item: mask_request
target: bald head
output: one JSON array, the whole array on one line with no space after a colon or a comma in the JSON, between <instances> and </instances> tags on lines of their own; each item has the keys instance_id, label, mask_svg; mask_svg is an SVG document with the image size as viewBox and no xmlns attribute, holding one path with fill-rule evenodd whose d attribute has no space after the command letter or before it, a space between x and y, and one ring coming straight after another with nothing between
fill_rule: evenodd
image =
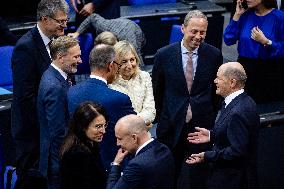
<instances>
[{"instance_id":1,"label":"bald head","mask_svg":"<svg viewBox=\"0 0 284 189\"><path fill-rule=\"evenodd\" d=\"M115 127L116 128L122 129L124 131L129 134L134 134L132 133L138 134L143 132L147 132L147 128L145 123L143 119L139 116L133 114L125 116L118 120L118 121Z\"/></svg>"},{"instance_id":2,"label":"bald head","mask_svg":"<svg viewBox=\"0 0 284 189\"><path fill-rule=\"evenodd\" d=\"M223 71L224 76L230 79L235 79L237 82L237 86L238 88L242 88L246 85L245 84L247 77L245 70L242 65L238 62L229 62L222 65L221 65L219 69L222 69Z\"/></svg>"},{"instance_id":3,"label":"bald head","mask_svg":"<svg viewBox=\"0 0 284 189\"><path fill-rule=\"evenodd\" d=\"M146 125L143 119L140 117L136 115L128 115L119 119L115 127L115 135L117 139L117 145L130 153L135 153L139 147L140 146L142 145L151 138L148 133L147 130Z\"/></svg>"}]
</instances>

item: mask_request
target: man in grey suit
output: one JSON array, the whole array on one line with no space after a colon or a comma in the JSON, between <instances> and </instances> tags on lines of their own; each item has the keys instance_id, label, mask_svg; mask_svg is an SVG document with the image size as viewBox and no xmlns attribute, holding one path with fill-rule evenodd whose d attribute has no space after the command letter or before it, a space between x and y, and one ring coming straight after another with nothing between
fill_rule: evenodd
<instances>
[{"instance_id":1,"label":"man in grey suit","mask_svg":"<svg viewBox=\"0 0 284 189\"><path fill-rule=\"evenodd\" d=\"M48 43L54 38L64 35L64 30L67 26L67 16L69 9L68 4L63 0L41 0L38 5L37 12L37 25L21 37L18 41L14 49L11 62L12 62L13 88L12 117L12 135L15 141L16 148L17 172L18 177L16 187L32 189L34 185L34 188L39 189L40 187L36 185L36 181L32 179L40 177L40 175L36 173L38 168L39 150L39 128L36 105L37 99L39 82L44 71L47 69L51 62Z\"/></svg>"},{"instance_id":2,"label":"man in grey suit","mask_svg":"<svg viewBox=\"0 0 284 189\"><path fill-rule=\"evenodd\" d=\"M38 94L38 114L40 125L40 155L39 168L42 175L47 178L48 189L60 189L59 153L60 147L63 141L67 128L69 116L67 105L67 92L69 87L68 74L73 74L77 72L77 65L82 62L80 57L81 53L79 44L77 40L71 37L63 36L52 41L50 48L50 53L53 61L47 70L44 72L40 82Z\"/></svg>"},{"instance_id":3,"label":"man in grey suit","mask_svg":"<svg viewBox=\"0 0 284 189\"><path fill-rule=\"evenodd\" d=\"M173 189L174 185L174 162L173 157L168 147L151 138L147 130L146 124L142 118L136 115L128 115L118 120L115 129L115 133L117 140L117 144L120 148L112 164L111 170L108 178L107 189ZM121 177L120 164L124 158L129 153L135 155L125 168Z\"/></svg>"},{"instance_id":4,"label":"man in grey suit","mask_svg":"<svg viewBox=\"0 0 284 189\"><path fill-rule=\"evenodd\" d=\"M207 146L197 145L187 145L187 136L188 132L193 131L195 126L201 126L207 128L213 127L217 110L216 103L217 99L214 93L214 78L218 68L223 62L220 50L210 45L203 42L206 34L208 23L207 18L201 11L195 10L189 12L186 16L182 28L184 36L181 42L178 42L159 49L155 56L152 76L154 97L157 111L156 120L158 124L157 129L157 137L159 141L167 145L172 151L175 159L176 171L176 179L180 176L179 183L180 188L193 188L197 189L205 187L203 180L206 179L206 173L207 167L203 165L192 166L185 164L184 159L189 155L197 152L201 149L206 149Z\"/></svg>"},{"instance_id":5,"label":"man in grey suit","mask_svg":"<svg viewBox=\"0 0 284 189\"><path fill-rule=\"evenodd\" d=\"M190 164L194 164L204 162L212 162L211 173L208 183L208 189L238 189L243 188L254 189L258 188L257 185L256 166L257 162L257 141L260 125L260 121L255 102L244 92L244 88L247 77L244 69L240 63L236 62L231 62L222 65L219 69L215 81L217 88L216 93L225 98L223 107L216 121L214 128L210 130L204 128L196 127L196 132L190 133L188 139L190 143L199 144L209 142L214 142L213 149L196 154L191 155L186 162Z\"/></svg>"}]
</instances>

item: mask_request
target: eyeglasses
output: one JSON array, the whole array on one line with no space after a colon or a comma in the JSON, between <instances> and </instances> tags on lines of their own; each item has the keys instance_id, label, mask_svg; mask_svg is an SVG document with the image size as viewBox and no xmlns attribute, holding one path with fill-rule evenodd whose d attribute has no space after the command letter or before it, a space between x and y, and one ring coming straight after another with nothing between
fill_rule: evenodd
<instances>
[{"instance_id":1,"label":"eyeglasses","mask_svg":"<svg viewBox=\"0 0 284 189\"><path fill-rule=\"evenodd\" d=\"M95 125L95 127L97 130L106 129L107 127L107 123L105 124L101 124Z\"/></svg>"},{"instance_id":2,"label":"eyeglasses","mask_svg":"<svg viewBox=\"0 0 284 189\"><path fill-rule=\"evenodd\" d=\"M63 25L68 23L69 19L68 17L66 20L59 20L52 17L48 17L50 18L57 22L59 25Z\"/></svg>"},{"instance_id":3,"label":"eyeglasses","mask_svg":"<svg viewBox=\"0 0 284 189\"><path fill-rule=\"evenodd\" d=\"M119 70L122 66L122 64L120 64L113 60L112 63L116 64L118 67Z\"/></svg>"}]
</instances>

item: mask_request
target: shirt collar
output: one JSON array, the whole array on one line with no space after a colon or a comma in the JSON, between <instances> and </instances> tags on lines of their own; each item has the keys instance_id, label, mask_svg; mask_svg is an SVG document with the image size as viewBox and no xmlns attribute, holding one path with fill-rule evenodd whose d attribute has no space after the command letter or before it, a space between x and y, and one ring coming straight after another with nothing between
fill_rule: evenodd
<instances>
[{"instance_id":1,"label":"shirt collar","mask_svg":"<svg viewBox=\"0 0 284 189\"><path fill-rule=\"evenodd\" d=\"M106 84L107 84L107 80L102 77L95 75L90 75L90 78L94 78L102 81Z\"/></svg>"},{"instance_id":2,"label":"shirt collar","mask_svg":"<svg viewBox=\"0 0 284 189\"><path fill-rule=\"evenodd\" d=\"M189 52L187 48L183 45L183 41L184 41L182 38L181 44L181 48L182 54L188 54ZM200 47L197 48L192 51L194 55L195 53L197 56L198 52L198 48Z\"/></svg>"},{"instance_id":3,"label":"shirt collar","mask_svg":"<svg viewBox=\"0 0 284 189\"><path fill-rule=\"evenodd\" d=\"M152 137L151 139L150 139L140 146L137 150L135 154L135 157L139 152L142 148L143 148L148 144L154 140Z\"/></svg>"},{"instance_id":4,"label":"shirt collar","mask_svg":"<svg viewBox=\"0 0 284 189\"><path fill-rule=\"evenodd\" d=\"M225 96L225 100L224 100L226 104L225 106L226 108L228 104L235 98L239 95L243 93L244 91L244 89L241 89L232 93L226 97Z\"/></svg>"},{"instance_id":5,"label":"shirt collar","mask_svg":"<svg viewBox=\"0 0 284 189\"><path fill-rule=\"evenodd\" d=\"M66 81L67 78L67 73L66 73L63 71L53 63L51 63L51 66L55 69L63 76Z\"/></svg>"},{"instance_id":6,"label":"shirt collar","mask_svg":"<svg viewBox=\"0 0 284 189\"><path fill-rule=\"evenodd\" d=\"M45 46L49 45L47 44L52 40L50 39L43 33L38 24L37 23L37 28L41 37L43 41Z\"/></svg>"}]
</instances>

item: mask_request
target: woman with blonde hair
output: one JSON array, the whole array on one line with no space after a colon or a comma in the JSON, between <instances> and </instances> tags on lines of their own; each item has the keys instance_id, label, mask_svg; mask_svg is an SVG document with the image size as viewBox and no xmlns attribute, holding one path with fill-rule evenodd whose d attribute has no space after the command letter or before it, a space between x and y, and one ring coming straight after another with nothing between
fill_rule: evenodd
<instances>
[{"instance_id":1,"label":"woman with blonde hair","mask_svg":"<svg viewBox=\"0 0 284 189\"><path fill-rule=\"evenodd\" d=\"M128 95L131 99L132 105L137 114L142 117L147 125L151 125L155 117L156 113L152 85L150 73L140 70L139 66L140 64L140 60L135 49L132 44L125 40L117 42L114 46L116 53L116 61L119 65L119 69L117 77L114 82L110 86L111 88L121 92Z\"/></svg>"}]
</instances>

